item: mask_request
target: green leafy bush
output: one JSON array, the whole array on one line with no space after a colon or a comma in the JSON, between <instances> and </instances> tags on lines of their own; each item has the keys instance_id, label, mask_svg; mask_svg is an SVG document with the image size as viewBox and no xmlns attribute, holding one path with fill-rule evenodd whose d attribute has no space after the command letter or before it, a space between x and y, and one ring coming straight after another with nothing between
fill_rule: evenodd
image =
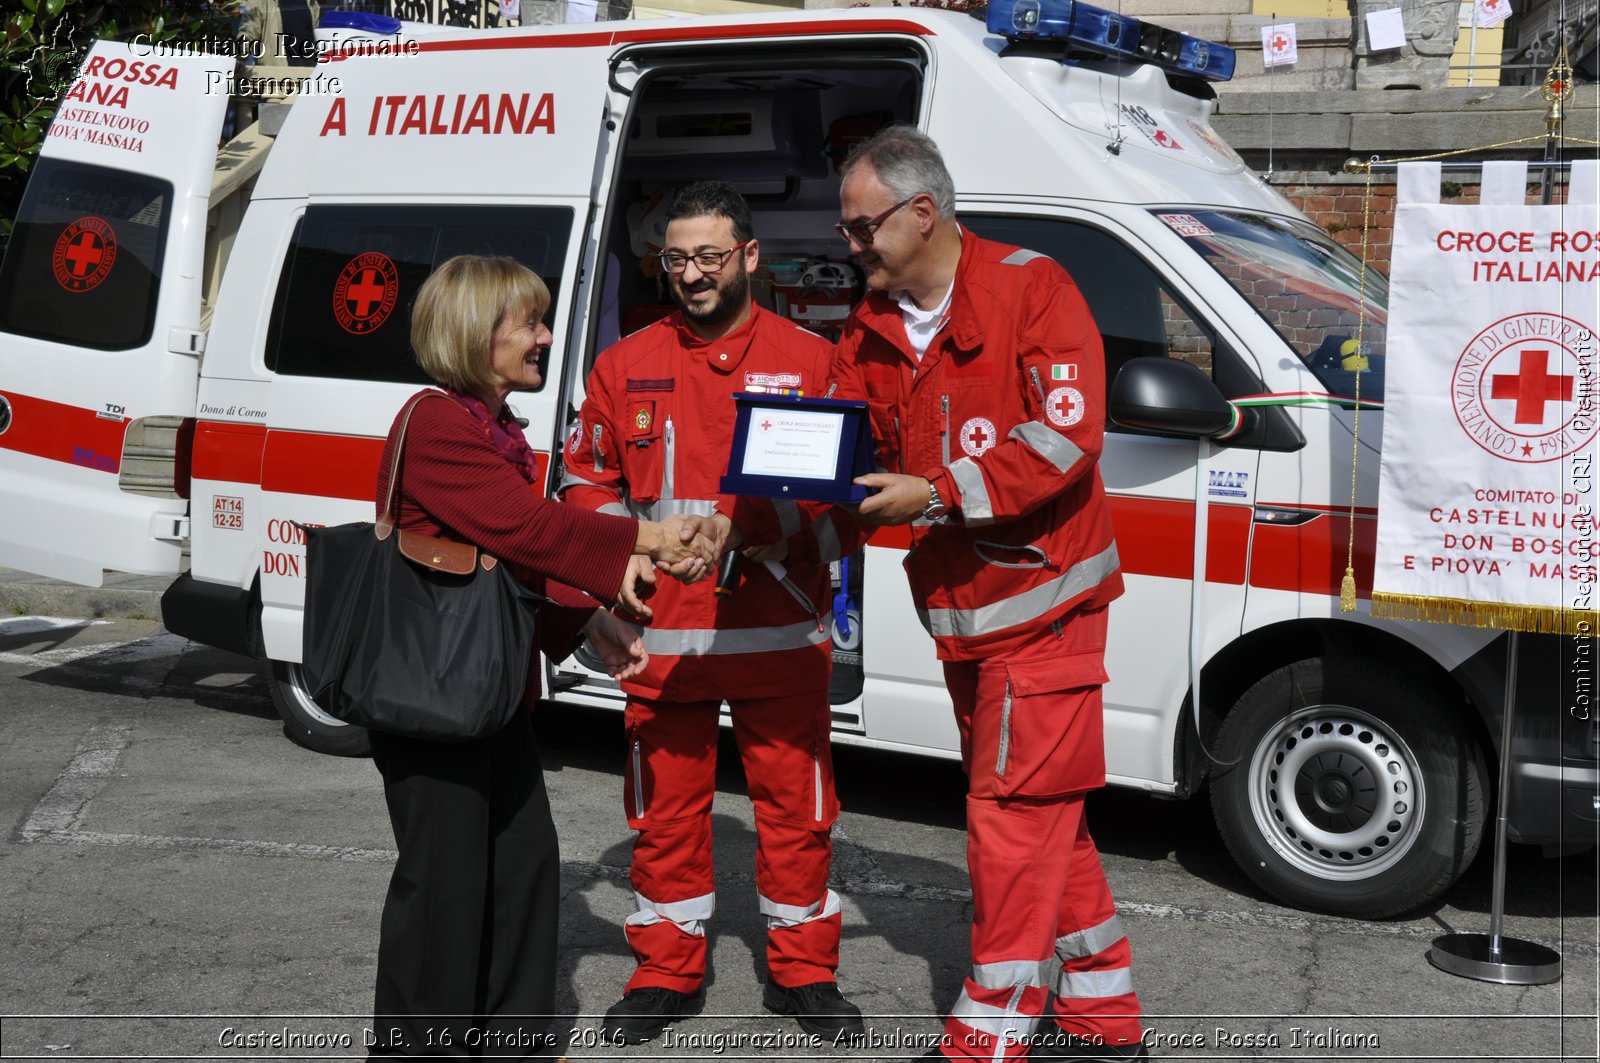
<instances>
[{"instance_id":1,"label":"green leafy bush","mask_svg":"<svg viewBox=\"0 0 1600 1063\"><path fill-rule=\"evenodd\" d=\"M136 34L146 34L151 42L182 41L230 33L238 18L239 0L204 2L200 0L8 0L0 41L0 248L8 240L31 166L62 97L66 93L91 42L99 38L131 40Z\"/></svg>"}]
</instances>

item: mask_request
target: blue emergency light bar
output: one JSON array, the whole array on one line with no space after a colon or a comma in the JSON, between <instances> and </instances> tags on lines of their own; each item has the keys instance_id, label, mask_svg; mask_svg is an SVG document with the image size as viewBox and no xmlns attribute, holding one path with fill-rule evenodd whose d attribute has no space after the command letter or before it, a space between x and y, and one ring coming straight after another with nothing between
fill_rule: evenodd
<instances>
[{"instance_id":1,"label":"blue emergency light bar","mask_svg":"<svg viewBox=\"0 0 1600 1063\"><path fill-rule=\"evenodd\" d=\"M1231 48L1074 0L990 0L985 21L989 31L1012 40L1059 40L1077 48L1140 62L1151 63L1171 71L1215 81L1231 80L1236 67L1236 52Z\"/></svg>"}]
</instances>

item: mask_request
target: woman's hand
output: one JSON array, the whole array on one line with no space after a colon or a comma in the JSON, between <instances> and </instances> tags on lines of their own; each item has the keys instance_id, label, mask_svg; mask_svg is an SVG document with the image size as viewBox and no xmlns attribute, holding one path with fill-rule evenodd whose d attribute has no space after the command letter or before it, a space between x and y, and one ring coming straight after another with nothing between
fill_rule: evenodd
<instances>
[{"instance_id":1,"label":"woman's hand","mask_svg":"<svg viewBox=\"0 0 1600 1063\"><path fill-rule=\"evenodd\" d=\"M640 619L648 619L653 612L644 601L655 592L656 572L653 562L647 555L636 553L630 558L618 597L618 605Z\"/></svg>"},{"instance_id":2,"label":"woman's hand","mask_svg":"<svg viewBox=\"0 0 1600 1063\"><path fill-rule=\"evenodd\" d=\"M686 582L692 582L705 574L706 568L715 565L718 555L717 544L703 518L676 514L659 523L661 544L651 551L651 557L660 566Z\"/></svg>"},{"instance_id":3,"label":"woman's hand","mask_svg":"<svg viewBox=\"0 0 1600 1063\"><path fill-rule=\"evenodd\" d=\"M641 634L638 628L614 616L604 609L598 609L582 629L587 639L604 662L609 675L615 680L625 680L642 673L648 664L649 656L644 647Z\"/></svg>"}]
</instances>

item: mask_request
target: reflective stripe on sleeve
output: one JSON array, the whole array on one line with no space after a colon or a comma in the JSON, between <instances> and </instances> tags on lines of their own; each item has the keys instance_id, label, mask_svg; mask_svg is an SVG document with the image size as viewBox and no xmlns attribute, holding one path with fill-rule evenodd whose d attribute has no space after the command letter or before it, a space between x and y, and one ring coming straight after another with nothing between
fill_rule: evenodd
<instances>
[{"instance_id":1,"label":"reflective stripe on sleeve","mask_svg":"<svg viewBox=\"0 0 1600 1063\"><path fill-rule=\"evenodd\" d=\"M631 517L628 507L623 503L619 501L607 503L598 508L596 512L604 514L625 517Z\"/></svg>"},{"instance_id":2,"label":"reflective stripe on sleeve","mask_svg":"<svg viewBox=\"0 0 1600 1063\"><path fill-rule=\"evenodd\" d=\"M791 500L774 499L773 503L780 525L780 534L783 539L787 539L801 530L802 526L802 520L798 504Z\"/></svg>"},{"instance_id":3,"label":"reflective stripe on sleeve","mask_svg":"<svg viewBox=\"0 0 1600 1063\"><path fill-rule=\"evenodd\" d=\"M925 628L935 637L961 637L983 635L1004 630L1043 616L1080 594L1097 586L1117 570L1119 563L1116 546L1114 542L1103 551L1067 569L1061 576L1022 593L991 604L971 609L950 609L918 610Z\"/></svg>"},{"instance_id":4,"label":"reflective stripe on sleeve","mask_svg":"<svg viewBox=\"0 0 1600 1063\"><path fill-rule=\"evenodd\" d=\"M1041 253L1019 247L1000 262L1005 265L1023 265L1037 258L1044 257Z\"/></svg>"},{"instance_id":5,"label":"reflective stripe on sleeve","mask_svg":"<svg viewBox=\"0 0 1600 1063\"><path fill-rule=\"evenodd\" d=\"M966 457L953 462L949 467L961 495L959 506L963 522L969 526L992 523L994 516L991 501L980 469L972 458Z\"/></svg>"},{"instance_id":6,"label":"reflective stripe on sleeve","mask_svg":"<svg viewBox=\"0 0 1600 1063\"><path fill-rule=\"evenodd\" d=\"M826 510L811 526L816 539L819 561L824 564L838 560L842 555L842 548L831 512Z\"/></svg>"},{"instance_id":7,"label":"reflective stripe on sleeve","mask_svg":"<svg viewBox=\"0 0 1600 1063\"><path fill-rule=\"evenodd\" d=\"M614 487L588 480L576 474L569 467L564 470L560 490L561 494L574 486L592 487L607 490L614 490Z\"/></svg>"},{"instance_id":8,"label":"reflective stripe on sleeve","mask_svg":"<svg viewBox=\"0 0 1600 1063\"><path fill-rule=\"evenodd\" d=\"M1083 451L1067 438L1041 422L1031 421L1014 426L1008 434L1009 438L1017 439L1025 445L1048 460L1063 473L1069 472L1083 457Z\"/></svg>"},{"instance_id":9,"label":"reflective stripe on sleeve","mask_svg":"<svg viewBox=\"0 0 1600 1063\"><path fill-rule=\"evenodd\" d=\"M830 634L813 619L784 626L737 629L660 629L648 627L641 632L645 648L651 655L676 656L694 656L773 652L807 647L829 642Z\"/></svg>"},{"instance_id":10,"label":"reflective stripe on sleeve","mask_svg":"<svg viewBox=\"0 0 1600 1063\"><path fill-rule=\"evenodd\" d=\"M1100 924L1059 937L1055 944L1055 955L1062 960L1083 959L1096 955L1126 937L1119 915L1113 915Z\"/></svg>"}]
</instances>

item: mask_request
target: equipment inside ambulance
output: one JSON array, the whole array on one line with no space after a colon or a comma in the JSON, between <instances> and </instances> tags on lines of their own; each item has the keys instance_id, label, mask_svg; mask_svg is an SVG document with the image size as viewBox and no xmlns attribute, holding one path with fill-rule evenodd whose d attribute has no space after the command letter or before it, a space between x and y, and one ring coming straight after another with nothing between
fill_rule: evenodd
<instances>
[{"instance_id":1,"label":"equipment inside ambulance","mask_svg":"<svg viewBox=\"0 0 1600 1063\"><path fill-rule=\"evenodd\" d=\"M1231 50L1070 0L996 0L985 24L950 11L878 8L426 34L389 21L361 32L405 47L322 64L338 87L298 96L256 177L236 146L215 152L224 98L204 89L226 58L136 56L128 45L97 43L44 145L0 273L0 463L0 564L96 586L106 569L175 576L162 608L169 631L267 661L273 699L291 737L316 750L360 754L367 737L327 716L306 694L300 673L304 548L300 527L372 518L376 462L393 414L423 379L407 350L407 308L421 280L443 259L462 251L516 256L550 284L553 345L541 389L511 396L551 491L591 365L610 341L671 308L651 264L664 196L697 177L733 180L751 203L763 261L751 284L764 305L822 331L836 327L863 289L838 237L838 162L847 146L889 120L918 124L944 148L968 229L1057 258L1081 287L1104 339L1111 418L1101 459L1127 591L1112 607L1104 727L1110 782L1173 799L1208 794L1226 844L1256 883L1292 905L1376 917L1412 909L1448 888L1473 860L1492 801L1506 799L1514 839L1541 843L1595 834L1596 728L1521 712L1510 795L1490 793L1507 663L1503 633L1341 614L1337 592L1350 544L1363 591L1372 566L1385 340L1384 283L1250 172L1210 127L1214 81L1232 73ZM958 740L937 662L900 568L909 536L887 527L836 573L833 741L916 755L955 758ZM1566 703L1559 638L1521 636L1518 685L1531 705ZM564 702L617 710L622 694L604 675L573 659L549 667L547 690ZM993 444L976 423L949 426L952 461ZM1077 367L1066 363L1049 384L1069 402Z\"/></svg>"}]
</instances>

